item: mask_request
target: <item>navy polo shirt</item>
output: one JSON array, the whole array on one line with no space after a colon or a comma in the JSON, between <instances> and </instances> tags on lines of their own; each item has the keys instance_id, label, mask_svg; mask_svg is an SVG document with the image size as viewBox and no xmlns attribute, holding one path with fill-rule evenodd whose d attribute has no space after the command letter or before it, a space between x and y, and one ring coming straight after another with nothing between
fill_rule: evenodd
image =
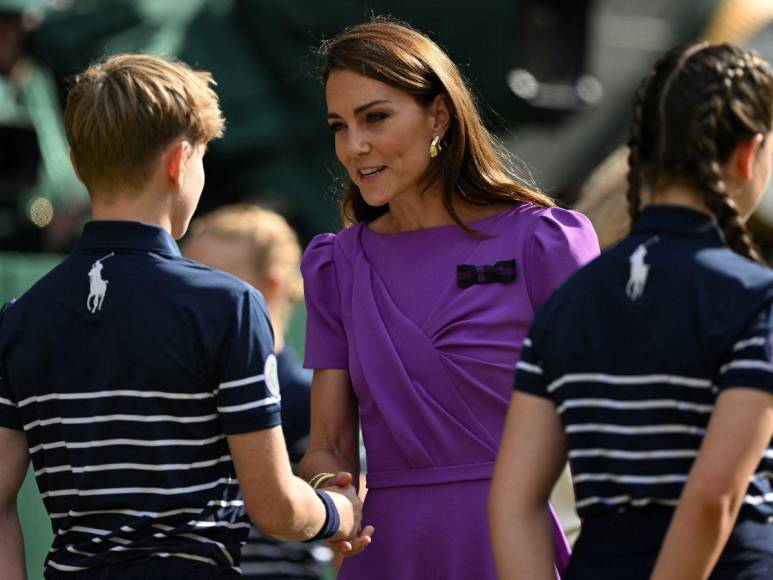
<instances>
[{"instance_id":1,"label":"navy polo shirt","mask_svg":"<svg viewBox=\"0 0 773 580\"><path fill-rule=\"evenodd\" d=\"M726 388L749 387L773 393L773 272L744 258L724 246L722 234L709 216L683 207L662 205L646 207L629 237L578 272L556 291L537 315L518 364L515 389L553 401L564 426L579 515L588 518L613 510L650 505L675 506L701 443L718 394ZM773 522L773 448L766 450L744 499L741 516Z\"/></svg>"},{"instance_id":2,"label":"navy polo shirt","mask_svg":"<svg viewBox=\"0 0 773 580\"><path fill-rule=\"evenodd\" d=\"M174 239L160 227L133 222L89 222L73 253L15 302L6 305L0 318L0 425L25 431L38 485L56 537L46 562L46 571L77 571L101 566L163 558L180 558L205 563L238 573L239 548L247 536L249 524L225 436L269 428L280 424L280 400L272 333L262 295L237 278L181 257Z\"/></svg>"}]
</instances>

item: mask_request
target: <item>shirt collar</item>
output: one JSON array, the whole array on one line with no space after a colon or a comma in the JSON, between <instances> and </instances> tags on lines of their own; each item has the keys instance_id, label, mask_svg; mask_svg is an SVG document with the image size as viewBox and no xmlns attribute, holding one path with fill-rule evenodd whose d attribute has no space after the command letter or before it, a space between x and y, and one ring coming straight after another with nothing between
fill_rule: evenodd
<instances>
[{"instance_id":1,"label":"shirt collar","mask_svg":"<svg viewBox=\"0 0 773 580\"><path fill-rule=\"evenodd\" d=\"M84 226L82 235L75 247L75 251L95 249L124 249L160 252L180 256L180 251L176 243L169 233L159 226L145 223L129 221L100 221L88 221Z\"/></svg>"},{"instance_id":2,"label":"shirt collar","mask_svg":"<svg viewBox=\"0 0 773 580\"><path fill-rule=\"evenodd\" d=\"M724 244L724 236L714 217L693 209L682 206L661 204L654 204L646 206L642 211L633 228L632 233L647 231L662 231L702 238Z\"/></svg>"}]
</instances>

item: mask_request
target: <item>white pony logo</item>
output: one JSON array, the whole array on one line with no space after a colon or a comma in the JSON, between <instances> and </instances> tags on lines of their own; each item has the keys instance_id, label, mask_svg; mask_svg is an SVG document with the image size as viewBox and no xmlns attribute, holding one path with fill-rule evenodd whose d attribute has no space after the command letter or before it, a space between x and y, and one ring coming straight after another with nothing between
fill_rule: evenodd
<instances>
[{"instance_id":1,"label":"white pony logo","mask_svg":"<svg viewBox=\"0 0 773 580\"><path fill-rule=\"evenodd\" d=\"M644 260L647 254L647 247L659 241L659 237L656 236L637 246L629 258L630 264L630 276L625 289L627 296L633 301L637 300L643 293L650 267Z\"/></svg>"},{"instance_id":2,"label":"white pony logo","mask_svg":"<svg viewBox=\"0 0 773 580\"><path fill-rule=\"evenodd\" d=\"M92 314L101 309L106 293L108 281L102 278L101 273L103 266L102 262L115 254L112 251L111 253L96 261L92 266L88 274L90 287L90 291L87 300L87 308Z\"/></svg>"}]
</instances>

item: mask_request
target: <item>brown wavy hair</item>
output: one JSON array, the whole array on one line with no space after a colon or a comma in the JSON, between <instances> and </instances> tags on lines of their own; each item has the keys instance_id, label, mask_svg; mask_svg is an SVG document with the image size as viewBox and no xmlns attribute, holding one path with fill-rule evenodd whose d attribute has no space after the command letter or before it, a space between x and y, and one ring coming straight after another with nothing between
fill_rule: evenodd
<instances>
[{"instance_id":1,"label":"brown wavy hair","mask_svg":"<svg viewBox=\"0 0 773 580\"><path fill-rule=\"evenodd\" d=\"M348 70L385 83L408 93L422 106L429 106L438 94L446 94L451 110L451 123L443 139L444 152L430 164L422 180L425 188L439 180L442 184L444 206L456 223L468 231L454 209L452 201L455 196L464 201L479 206L498 204L516 204L526 201L545 207L555 206L552 199L529 185L514 172L509 154L485 127L472 94L457 67L437 44L408 25L391 19L377 18L372 21L348 28L333 40L323 43L320 52L324 60L322 79L324 84L333 70ZM341 219L344 227L363 221L371 221L387 212L388 206L371 207L364 200L358 187L349 179L341 203Z\"/></svg>"},{"instance_id":2,"label":"brown wavy hair","mask_svg":"<svg viewBox=\"0 0 773 580\"><path fill-rule=\"evenodd\" d=\"M638 218L641 204L641 191L644 186L654 189L668 180L677 179L694 183L702 193L705 204L711 210L724 234L727 245L741 255L762 263L762 259L738 213L738 208L730 196L721 175L721 165L727 161L738 144L759 134L767 135L773 128L773 74L768 64L754 52L748 52L728 44L716 45L694 43L673 49L656 62L652 73L642 81L635 99L629 146L628 202L632 223Z\"/></svg>"}]
</instances>

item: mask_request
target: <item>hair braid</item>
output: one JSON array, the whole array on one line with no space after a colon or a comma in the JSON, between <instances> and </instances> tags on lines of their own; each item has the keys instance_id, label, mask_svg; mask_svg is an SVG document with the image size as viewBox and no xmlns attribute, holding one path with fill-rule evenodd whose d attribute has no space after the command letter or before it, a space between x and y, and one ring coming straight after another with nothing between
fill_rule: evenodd
<instances>
[{"instance_id":1,"label":"hair braid","mask_svg":"<svg viewBox=\"0 0 773 580\"><path fill-rule=\"evenodd\" d=\"M719 68L722 75L720 81L709 85L704 103L697 108L693 124L695 152L698 156L696 163L697 170L696 180L702 191L705 203L712 212L724 234L726 242L732 250L755 261L764 262L761 257L739 216L737 206L728 194L726 185L721 176L720 159L717 144L717 136L719 125L722 121L722 113L733 97L733 80L740 77L735 67Z\"/></svg>"},{"instance_id":2,"label":"hair braid","mask_svg":"<svg viewBox=\"0 0 773 580\"><path fill-rule=\"evenodd\" d=\"M627 196L629 214L632 226L639 217L641 202L641 191L643 180L643 171L640 161L640 150L642 143L642 128L644 103L652 75L648 75L641 83L635 95L634 101L633 116L628 144L629 150L628 162L629 168L627 176L628 185Z\"/></svg>"}]
</instances>

